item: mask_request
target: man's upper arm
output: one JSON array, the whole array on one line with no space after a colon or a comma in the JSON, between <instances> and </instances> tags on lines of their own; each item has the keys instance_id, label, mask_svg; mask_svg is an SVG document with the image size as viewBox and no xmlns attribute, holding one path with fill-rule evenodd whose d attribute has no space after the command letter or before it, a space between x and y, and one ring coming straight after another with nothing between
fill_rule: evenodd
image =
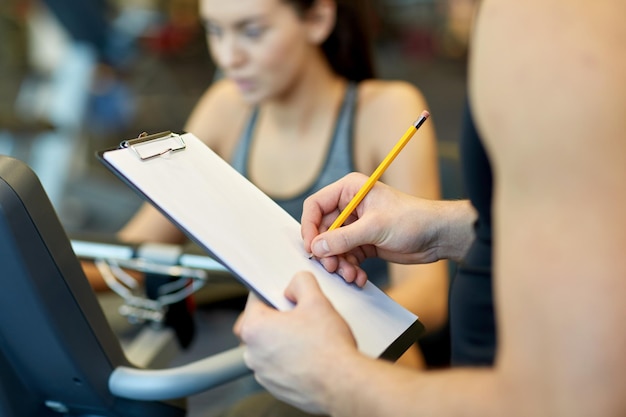
<instances>
[{"instance_id":1,"label":"man's upper arm","mask_svg":"<svg viewBox=\"0 0 626 417\"><path fill-rule=\"evenodd\" d=\"M494 210L495 268L499 330L499 365L513 377L512 381L523 384L561 411L570 407L582 415L600 415L612 407L621 407L626 386L626 333L623 328L626 317L626 264L623 260L626 243L626 61L626 28L620 20L626 13L626 3L618 0L597 2L592 5L584 2L531 0L523 2L511 0L484 0L470 73L470 92L478 123L494 166L495 189Z\"/></svg>"}]
</instances>

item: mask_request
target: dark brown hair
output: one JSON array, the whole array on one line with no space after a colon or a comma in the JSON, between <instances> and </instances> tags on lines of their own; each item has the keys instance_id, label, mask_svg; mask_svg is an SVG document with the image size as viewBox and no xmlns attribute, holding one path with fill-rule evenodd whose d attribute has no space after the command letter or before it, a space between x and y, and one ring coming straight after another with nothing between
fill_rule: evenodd
<instances>
[{"instance_id":1,"label":"dark brown hair","mask_svg":"<svg viewBox=\"0 0 626 417\"><path fill-rule=\"evenodd\" d=\"M322 45L323 51L331 66L338 74L352 81L360 81L375 77L370 40L366 25L365 10L369 10L366 5L364 0L335 0L337 9L335 26L328 38ZM317 0L282 0L294 7L302 15L308 11Z\"/></svg>"}]
</instances>

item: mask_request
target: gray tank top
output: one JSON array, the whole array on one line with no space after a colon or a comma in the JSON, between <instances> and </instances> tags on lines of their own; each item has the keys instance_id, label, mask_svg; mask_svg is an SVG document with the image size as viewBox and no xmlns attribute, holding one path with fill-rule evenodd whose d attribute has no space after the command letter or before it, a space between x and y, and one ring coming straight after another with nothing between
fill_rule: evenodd
<instances>
[{"instance_id":1,"label":"gray tank top","mask_svg":"<svg viewBox=\"0 0 626 417\"><path fill-rule=\"evenodd\" d=\"M304 201L307 197L329 184L356 170L353 155L353 128L357 94L357 84L349 83L338 115L332 138L323 168L316 179L307 190L291 198L285 199L271 197L296 220L300 221ZM231 165L246 178L249 178L248 166L249 162L249 154L254 135L254 131L258 117L258 108L255 108L232 155ZM375 284L383 287L387 284L388 278L387 264L379 259L368 259L362 265L370 280Z\"/></svg>"}]
</instances>

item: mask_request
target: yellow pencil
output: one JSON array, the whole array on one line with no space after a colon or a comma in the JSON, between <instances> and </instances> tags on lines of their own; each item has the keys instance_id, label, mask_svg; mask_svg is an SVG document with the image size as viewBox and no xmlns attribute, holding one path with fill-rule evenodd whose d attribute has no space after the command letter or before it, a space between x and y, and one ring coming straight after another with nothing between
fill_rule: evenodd
<instances>
[{"instance_id":1,"label":"yellow pencil","mask_svg":"<svg viewBox=\"0 0 626 417\"><path fill-rule=\"evenodd\" d=\"M344 209L333 223L328 230L333 230L343 225L346 220L379 179L391 163L413 136L430 115L428 111L423 111L417 121L412 124L384 159L365 183Z\"/></svg>"}]
</instances>

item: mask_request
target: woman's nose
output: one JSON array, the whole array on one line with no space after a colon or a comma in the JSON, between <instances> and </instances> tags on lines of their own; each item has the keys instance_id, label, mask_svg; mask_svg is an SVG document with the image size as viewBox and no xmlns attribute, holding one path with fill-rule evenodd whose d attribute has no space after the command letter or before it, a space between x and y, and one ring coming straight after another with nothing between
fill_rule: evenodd
<instances>
[{"instance_id":1,"label":"woman's nose","mask_svg":"<svg viewBox=\"0 0 626 417\"><path fill-rule=\"evenodd\" d=\"M219 41L219 45L214 50L217 52L216 57L221 67L225 69L231 69L240 66L244 61L244 52L234 36L225 36Z\"/></svg>"}]
</instances>

